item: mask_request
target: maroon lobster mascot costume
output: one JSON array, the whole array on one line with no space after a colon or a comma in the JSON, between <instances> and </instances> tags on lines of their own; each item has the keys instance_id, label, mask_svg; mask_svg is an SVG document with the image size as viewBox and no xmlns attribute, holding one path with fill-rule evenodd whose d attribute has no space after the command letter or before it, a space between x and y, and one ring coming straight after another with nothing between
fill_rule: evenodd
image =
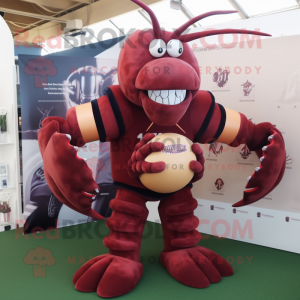
<instances>
[{"instance_id":1,"label":"maroon lobster mascot costume","mask_svg":"<svg viewBox=\"0 0 300 300\"><path fill-rule=\"evenodd\" d=\"M116 197L110 203L113 213L106 223L110 230L110 235L104 238L104 244L109 250L109 254L100 255L83 265L76 273L73 280L76 289L85 292L96 291L101 297L115 297L129 292L136 286L143 273L143 266L139 259L142 235L148 212L145 202L160 200L159 211L164 237L164 249L161 254L161 262L172 276L181 283L196 288L203 288L220 281L222 276L230 276L234 271L227 261L212 251L197 245L200 240L200 234L196 229L200 222L194 214L197 204L191 193L192 183L203 177L204 167L203 153L198 143L212 143L216 141L235 147L245 143L251 151L256 151L260 158L261 164L249 178L242 200L233 206L241 206L250 204L262 198L276 187L284 174L286 157L284 141L280 132L271 123L262 123L255 125L242 114L231 110L215 102L214 96L209 92L200 90L200 75L198 63L187 42L206 36L227 33L247 33L269 36L263 33L243 30L215 30L181 35L189 26L201 19L212 15L231 13L236 11L214 11L194 18L173 32L162 31L154 14L146 5L137 0L131 0L147 11L151 18L154 29L146 31L136 31L125 42L120 54L118 65L119 85L108 87L105 95L88 103L72 108L68 111L66 120L58 117L49 117L44 120L38 139L44 163L45 177L52 191L61 202L76 211L98 219L103 218L90 207L99 190L85 161L77 156L77 148L88 142L97 140L111 142L111 153L112 175L117 192ZM140 174L162 172L166 166L164 162L149 163L144 159L153 152L162 150L165 146L159 142L148 143L155 135L146 131L152 123L150 132L182 134L181 127L185 132L185 136L194 142L192 149L198 161L192 161L189 166L194 173L194 177L186 187L174 193L162 194L148 190L139 180Z\"/></svg>"}]
</instances>

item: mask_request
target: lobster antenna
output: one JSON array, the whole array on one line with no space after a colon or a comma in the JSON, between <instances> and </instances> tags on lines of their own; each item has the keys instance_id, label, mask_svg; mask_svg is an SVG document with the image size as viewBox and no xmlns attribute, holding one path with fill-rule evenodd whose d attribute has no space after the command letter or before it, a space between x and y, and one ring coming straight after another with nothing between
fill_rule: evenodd
<instances>
[{"instance_id":1,"label":"lobster antenna","mask_svg":"<svg viewBox=\"0 0 300 300\"><path fill-rule=\"evenodd\" d=\"M218 29L214 30L209 30L201 32L197 32L184 35L180 35L179 40L182 42L189 42L196 39L201 38L208 36L224 34L232 33L233 34L239 34L237 33L244 34L251 34L263 36L272 36L269 34L265 33L256 31L252 31L240 29Z\"/></svg>"},{"instance_id":2,"label":"lobster antenna","mask_svg":"<svg viewBox=\"0 0 300 300\"><path fill-rule=\"evenodd\" d=\"M202 14L191 19L173 32L171 39L178 39L178 38L188 27L192 25L198 21L210 16L216 15L225 14L237 13L239 11L231 10L226 11L218 10L217 11L213 11Z\"/></svg>"},{"instance_id":3,"label":"lobster antenna","mask_svg":"<svg viewBox=\"0 0 300 300\"><path fill-rule=\"evenodd\" d=\"M154 34L154 38L159 39L161 39L162 35L162 33L158 20L155 15L153 11L145 4L142 2L138 0L130 0L133 2L138 5L146 11L149 15L151 19L152 23L153 30Z\"/></svg>"}]
</instances>

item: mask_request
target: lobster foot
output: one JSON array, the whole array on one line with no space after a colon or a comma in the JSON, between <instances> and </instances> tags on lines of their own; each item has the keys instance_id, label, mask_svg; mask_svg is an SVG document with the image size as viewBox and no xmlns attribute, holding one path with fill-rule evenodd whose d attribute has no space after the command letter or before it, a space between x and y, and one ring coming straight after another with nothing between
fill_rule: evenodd
<instances>
[{"instance_id":1,"label":"lobster foot","mask_svg":"<svg viewBox=\"0 0 300 300\"><path fill-rule=\"evenodd\" d=\"M119 296L128 293L136 286L142 275L143 271L143 267L142 263L125 258L109 254L105 254L94 258L82 266L76 273L73 279L74 284L76 289L83 292L89 292L96 291L99 296L107 298Z\"/></svg>"},{"instance_id":2,"label":"lobster foot","mask_svg":"<svg viewBox=\"0 0 300 300\"><path fill-rule=\"evenodd\" d=\"M222 276L231 276L234 272L230 264L220 256L214 252L206 248L198 246L195 246L190 248L168 252L162 251L160 260L170 274L177 280L185 285L197 288L203 288L207 287L212 283L216 283L220 281Z\"/></svg>"}]
</instances>

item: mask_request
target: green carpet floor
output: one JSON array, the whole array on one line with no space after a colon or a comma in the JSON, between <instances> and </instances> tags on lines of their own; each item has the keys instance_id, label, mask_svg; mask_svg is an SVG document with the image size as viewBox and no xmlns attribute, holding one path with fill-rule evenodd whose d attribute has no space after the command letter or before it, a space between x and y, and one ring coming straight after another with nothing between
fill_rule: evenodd
<instances>
[{"instance_id":1,"label":"green carpet floor","mask_svg":"<svg viewBox=\"0 0 300 300\"><path fill-rule=\"evenodd\" d=\"M144 262L144 273L141 280L133 291L126 295L117 298L120 299L145 300L193 299L219 300L258 300L262 299L283 300L300 300L300 255L226 239L217 239L211 236L205 236L200 245L211 249L230 261L235 271L234 276L224 278L218 284L211 284L207 289L196 289L185 286L173 279L159 263L159 256L163 246L162 232L160 224L147 223L141 250L141 257ZM76 291L72 283L72 277L78 268L91 257L107 253L107 249L103 246L102 239L108 232L103 221L69 227L56 231L57 239L50 239L43 233L36 237L30 236L26 238L14 230L0 233L0 300L33 300L37 299L46 300L55 300L100 299L96 293L83 293ZM33 265L24 264L24 258L30 250L35 250L38 246L51 251L56 262L53 266L47 266L45 278L34 276ZM85 234L85 226L92 226ZM56 232L52 231L52 236Z\"/></svg>"}]
</instances>

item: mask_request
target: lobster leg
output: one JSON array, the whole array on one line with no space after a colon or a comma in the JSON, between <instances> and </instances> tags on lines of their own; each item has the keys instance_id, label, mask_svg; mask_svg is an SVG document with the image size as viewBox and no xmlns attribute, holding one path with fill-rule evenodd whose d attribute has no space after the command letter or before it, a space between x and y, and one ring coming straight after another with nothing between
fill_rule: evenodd
<instances>
[{"instance_id":1,"label":"lobster leg","mask_svg":"<svg viewBox=\"0 0 300 300\"><path fill-rule=\"evenodd\" d=\"M219 282L222 276L229 276L233 274L233 270L229 263L213 251L197 245L201 238L200 234L196 229L199 224L198 218L193 214L198 205L197 200L193 198L190 187L186 187L160 202L159 211L163 230L165 247L161 254L161 263L165 266L167 270L175 279L184 284L192 287L199 288L207 287L211 283Z\"/></svg>"},{"instance_id":2,"label":"lobster leg","mask_svg":"<svg viewBox=\"0 0 300 300\"><path fill-rule=\"evenodd\" d=\"M105 254L92 259L81 267L74 276L73 281L76 289L84 292L97 291L97 294L102 297L114 297L125 294L132 290L137 284L141 277L143 272L143 266L139 259L140 248L143 230L148 215L148 211L145 204L146 200L141 196L133 192L118 188L116 198L110 202L110 206L113 210L111 217L107 219L106 223L110 230L110 235L104 238L104 244L109 250L109 254Z\"/></svg>"}]
</instances>

